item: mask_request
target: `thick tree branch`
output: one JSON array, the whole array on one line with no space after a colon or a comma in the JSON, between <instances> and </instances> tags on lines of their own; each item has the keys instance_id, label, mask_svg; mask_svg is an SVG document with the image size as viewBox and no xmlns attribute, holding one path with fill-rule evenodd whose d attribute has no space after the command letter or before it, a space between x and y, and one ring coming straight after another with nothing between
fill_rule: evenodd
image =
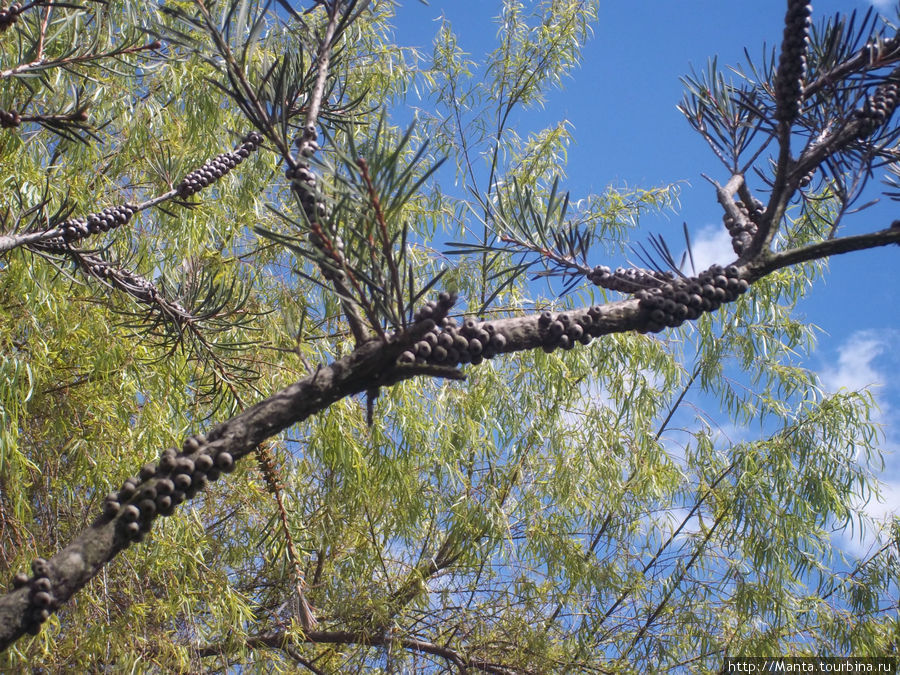
<instances>
[{"instance_id":1,"label":"thick tree branch","mask_svg":"<svg viewBox=\"0 0 900 675\"><path fill-rule=\"evenodd\" d=\"M212 428L206 436L188 438L177 462L188 463L201 488L207 477L198 477L194 467L200 465L202 456L215 458L216 466L230 467L266 439L324 409L344 397L406 380L421 374L423 367L434 369L434 365L418 364L409 347L436 328L434 319L420 319L408 331L383 341L369 341L358 346L351 354L328 365L233 418ZM65 602L136 537L136 520L144 517L135 505L150 489L155 497L166 478L159 478L159 471L151 464L143 481L119 492L113 507L46 563L46 573L37 575L49 578L52 592L51 610ZM616 332L660 330L661 326L638 298L569 311L554 317L544 314L502 319L491 322L490 356L539 348L550 350L564 345L559 341L569 333L556 333L554 326L562 323L561 330L572 332L577 325L581 342ZM900 226L878 232L826 241L799 249L766 255L730 272L746 282L753 282L778 269L829 255L900 243ZM26 585L0 598L0 650L5 649L29 629L35 629L34 589ZM440 369L451 375L458 360ZM448 308L452 300L443 299L439 307ZM142 531L148 530L152 518L144 520ZM437 309L434 317L442 319L445 309ZM568 340L564 347L573 348L576 340Z\"/></svg>"}]
</instances>

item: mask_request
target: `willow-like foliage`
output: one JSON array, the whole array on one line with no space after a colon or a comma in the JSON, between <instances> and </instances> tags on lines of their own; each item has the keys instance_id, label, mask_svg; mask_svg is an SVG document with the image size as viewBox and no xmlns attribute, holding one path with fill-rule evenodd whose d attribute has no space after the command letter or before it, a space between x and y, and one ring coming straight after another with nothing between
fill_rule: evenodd
<instances>
[{"instance_id":1,"label":"willow-like foliage","mask_svg":"<svg viewBox=\"0 0 900 675\"><path fill-rule=\"evenodd\" d=\"M572 196L565 191L566 152L574 131L563 121L530 131L511 126L515 111L542 104L577 66L598 14L594 0L499 3L496 48L481 57L464 53L450 23L439 24L430 54L403 47L391 24L399 3L374 0L53 3L40 0L8 8L0 31L0 578L13 580L0 602L0 669L4 672L241 672L384 673L719 672L726 655L898 655L898 523L879 528L865 517L865 504L877 491L881 441L867 391L827 394L803 361L814 350L816 329L794 314L833 254L900 242L896 226L852 238L833 236L882 164L893 174L886 194L895 197L898 36L869 15L807 22L808 3L789 2L784 43L791 53L722 73L717 63L685 78L684 114L728 173L709 212L722 214L735 247L733 266L693 270L678 244L637 234L642 216L678 209L675 183ZM857 560L841 549L835 534L862 532L877 542L870 555ZM611 270L624 253L645 265Z\"/></svg>"}]
</instances>

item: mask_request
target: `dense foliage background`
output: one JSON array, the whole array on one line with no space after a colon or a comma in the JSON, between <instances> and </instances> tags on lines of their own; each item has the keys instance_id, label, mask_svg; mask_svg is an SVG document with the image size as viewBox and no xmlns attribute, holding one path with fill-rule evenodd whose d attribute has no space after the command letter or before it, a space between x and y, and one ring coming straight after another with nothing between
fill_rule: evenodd
<instances>
[{"instance_id":1,"label":"dense foliage background","mask_svg":"<svg viewBox=\"0 0 900 675\"><path fill-rule=\"evenodd\" d=\"M561 192L570 130L563 124L528 131L507 126L512 111L537 104L575 67L598 11L594 1L498 2L497 47L480 61L460 50L451 24L440 25L430 54L404 48L390 28L396 3L169 3L110 2L79 5L37 2L8 9L0 44L0 234L21 238L0 251L0 567L7 578L61 549L104 511L104 497L159 454L353 351L367 337L404 330L414 311L443 290L459 294L453 317L497 320L602 303L620 298L571 266L582 256L588 267L640 252L660 263L681 244L634 240L641 216L678 207L676 185L615 189L569 201ZM866 527L863 506L876 487L880 445L868 393L826 394L803 362L814 332L791 313L824 269L816 254L766 269L738 299L677 328L616 332L571 350L526 349L464 367L465 381L419 377L340 401L273 438L225 479L211 484L108 564L33 636L19 640L0 657L0 669L291 672L643 672L646 667L717 672L725 655L804 654L898 655L898 525L885 527L870 558L846 560L834 533ZM774 247L782 251L830 241L827 231L857 198L839 177L881 161L897 144L886 130L879 150L851 148L794 200ZM748 102L713 76L690 82L684 110L707 134L716 114L786 119L781 87ZM809 57L810 77L853 57L876 27L858 20L856 28L823 23ZM104 208L130 204L128 221L62 244L42 234ZM888 33L883 64L860 64L860 80L829 105L846 112L883 80L899 51ZM214 156L245 148L241 162L194 194L182 179ZM296 177L313 171L324 225L317 226ZM758 137L734 144L742 165L767 133L777 141L780 126L757 123ZM285 156L309 150L311 122L322 150L292 166ZM752 429L754 442L731 442L723 428ZM811 113L797 124L800 137L820 132ZM772 62L749 83L764 88L776 75ZM776 142L757 159L765 177L781 175L765 163ZM351 261L340 270L330 246Z\"/></svg>"}]
</instances>

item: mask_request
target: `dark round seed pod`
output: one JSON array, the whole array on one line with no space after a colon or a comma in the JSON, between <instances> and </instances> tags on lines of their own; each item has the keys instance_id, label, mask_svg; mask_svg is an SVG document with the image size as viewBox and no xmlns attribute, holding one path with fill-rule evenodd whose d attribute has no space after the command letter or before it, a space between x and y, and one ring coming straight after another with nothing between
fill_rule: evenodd
<instances>
[{"instance_id":1,"label":"dark round seed pod","mask_svg":"<svg viewBox=\"0 0 900 675\"><path fill-rule=\"evenodd\" d=\"M553 321L553 317L552 313L548 311L543 311L539 318L539 325L545 325L549 324Z\"/></svg>"},{"instance_id":2,"label":"dark round seed pod","mask_svg":"<svg viewBox=\"0 0 900 675\"><path fill-rule=\"evenodd\" d=\"M427 342L433 349L438 343L438 335L433 332L427 332L423 337L423 341Z\"/></svg>"},{"instance_id":3,"label":"dark round seed pod","mask_svg":"<svg viewBox=\"0 0 900 675\"><path fill-rule=\"evenodd\" d=\"M155 476L156 472L156 466L152 463L146 463L141 469L139 475L141 481L146 481Z\"/></svg>"},{"instance_id":4,"label":"dark round seed pod","mask_svg":"<svg viewBox=\"0 0 900 675\"><path fill-rule=\"evenodd\" d=\"M173 481L167 478L163 479L157 480L156 485L156 489L157 495L169 495L174 491L175 487Z\"/></svg>"},{"instance_id":5,"label":"dark round seed pod","mask_svg":"<svg viewBox=\"0 0 900 675\"><path fill-rule=\"evenodd\" d=\"M411 351L408 350L401 353L396 362L400 365L410 365L414 363L416 358L415 354Z\"/></svg>"},{"instance_id":6,"label":"dark round seed pod","mask_svg":"<svg viewBox=\"0 0 900 675\"><path fill-rule=\"evenodd\" d=\"M158 495L155 501L155 506L158 512L164 515L167 509L171 508L172 504L171 496L167 495Z\"/></svg>"},{"instance_id":7,"label":"dark round seed pod","mask_svg":"<svg viewBox=\"0 0 900 675\"><path fill-rule=\"evenodd\" d=\"M196 471L207 472L213 465L213 458L208 454L204 453L199 455L195 460L195 467Z\"/></svg>"},{"instance_id":8,"label":"dark round seed pod","mask_svg":"<svg viewBox=\"0 0 900 675\"><path fill-rule=\"evenodd\" d=\"M453 347L460 352L464 352L468 350L468 340L464 337L460 335L455 335L453 342Z\"/></svg>"},{"instance_id":9,"label":"dark round seed pod","mask_svg":"<svg viewBox=\"0 0 900 675\"><path fill-rule=\"evenodd\" d=\"M566 333L571 340L575 341L580 339L584 333L583 329L579 324L574 324L569 327Z\"/></svg>"},{"instance_id":10,"label":"dark round seed pod","mask_svg":"<svg viewBox=\"0 0 900 675\"><path fill-rule=\"evenodd\" d=\"M140 511L136 505L130 504L126 504L122 509L122 518L126 521L130 522L138 520L140 516Z\"/></svg>"},{"instance_id":11,"label":"dark round seed pod","mask_svg":"<svg viewBox=\"0 0 900 675\"><path fill-rule=\"evenodd\" d=\"M178 458L177 457L175 469L176 473L181 473L190 474L195 470L195 466L193 460L188 457L183 456Z\"/></svg>"},{"instance_id":12,"label":"dark round seed pod","mask_svg":"<svg viewBox=\"0 0 900 675\"><path fill-rule=\"evenodd\" d=\"M557 320L565 326L569 326L571 322L571 318L567 313L562 313L557 316Z\"/></svg>"},{"instance_id":13,"label":"dark round seed pod","mask_svg":"<svg viewBox=\"0 0 900 675\"><path fill-rule=\"evenodd\" d=\"M23 572L19 572L14 575L12 582L12 587L15 589L21 588L29 584L29 576Z\"/></svg>"},{"instance_id":14,"label":"dark round seed pod","mask_svg":"<svg viewBox=\"0 0 900 675\"><path fill-rule=\"evenodd\" d=\"M453 346L453 337L447 332L443 332L438 335L437 345L446 349L448 349Z\"/></svg>"},{"instance_id":15,"label":"dark round seed pod","mask_svg":"<svg viewBox=\"0 0 900 675\"><path fill-rule=\"evenodd\" d=\"M564 331L565 327L563 323L559 321L554 321L548 325L548 331L550 335L555 338L561 335Z\"/></svg>"},{"instance_id":16,"label":"dark round seed pod","mask_svg":"<svg viewBox=\"0 0 900 675\"><path fill-rule=\"evenodd\" d=\"M183 473L178 473L174 479L174 483L176 490L173 494L173 501L174 499L174 494L186 490L190 487L191 483L191 478L189 474Z\"/></svg>"},{"instance_id":17,"label":"dark round seed pod","mask_svg":"<svg viewBox=\"0 0 900 675\"><path fill-rule=\"evenodd\" d=\"M103 508L103 512L104 516L110 519L114 518L118 514L120 507L120 503L115 500L111 500L107 499L104 503Z\"/></svg>"},{"instance_id":18,"label":"dark round seed pod","mask_svg":"<svg viewBox=\"0 0 900 675\"><path fill-rule=\"evenodd\" d=\"M156 513L156 504L155 499L144 499L139 502L138 506L142 517L146 519L152 518Z\"/></svg>"},{"instance_id":19,"label":"dark round seed pod","mask_svg":"<svg viewBox=\"0 0 900 675\"><path fill-rule=\"evenodd\" d=\"M503 350L506 345L507 341L505 336L501 333L495 333L490 340L490 345L494 350L498 352Z\"/></svg>"},{"instance_id":20,"label":"dark round seed pod","mask_svg":"<svg viewBox=\"0 0 900 675\"><path fill-rule=\"evenodd\" d=\"M452 347L447 349L447 354L446 361L449 363L454 364L459 362L460 358L459 351Z\"/></svg>"},{"instance_id":21,"label":"dark round seed pod","mask_svg":"<svg viewBox=\"0 0 900 675\"><path fill-rule=\"evenodd\" d=\"M207 479L210 481L214 481L218 480L221 475L221 471L215 467L212 467L206 474Z\"/></svg>"},{"instance_id":22,"label":"dark round seed pod","mask_svg":"<svg viewBox=\"0 0 900 675\"><path fill-rule=\"evenodd\" d=\"M137 540L137 539L141 532L141 527L139 523L135 521L131 521L126 524L124 529L126 536L133 540Z\"/></svg>"},{"instance_id":23,"label":"dark round seed pod","mask_svg":"<svg viewBox=\"0 0 900 675\"><path fill-rule=\"evenodd\" d=\"M208 485L208 479L206 474L198 471L193 474L192 479L192 484L191 489L195 489L198 491L205 489Z\"/></svg>"},{"instance_id":24,"label":"dark round seed pod","mask_svg":"<svg viewBox=\"0 0 900 675\"><path fill-rule=\"evenodd\" d=\"M564 334L559 336L558 340L558 344L560 348L567 349L571 349L574 345L573 341L568 337L570 336Z\"/></svg>"},{"instance_id":25,"label":"dark round seed pod","mask_svg":"<svg viewBox=\"0 0 900 675\"><path fill-rule=\"evenodd\" d=\"M416 343L415 348L415 352L417 356L426 359L431 356L432 348L429 342L423 340Z\"/></svg>"},{"instance_id":26,"label":"dark round seed pod","mask_svg":"<svg viewBox=\"0 0 900 675\"><path fill-rule=\"evenodd\" d=\"M447 356L447 349L440 345L438 345L433 348L432 353L432 360L436 362L442 362L446 360Z\"/></svg>"},{"instance_id":27,"label":"dark round seed pod","mask_svg":"<svg viewBox=\"0 0 900 675\"><path fill-rule=\"evenodd\" d=\"M554 343L542 343L541 348L544 352L549 354L553 352L558 346Z\"/></svg>"},{"instance_id":28,"label":"dark round seed pod","mask_svg":"<svg viewBox=\"0 0 900 675\"><path fill-rule=\"evenodd\" d=\"M227 452L219 452L215 458L215 463L216 467L225 472L229 472L232 471L235 465L234 460L231 454Z\"/></svg>"},{"instance_id":29,"label":"dark round seed pod","mask_svg":"<svg viewBox=\"0 0 900 675\"><path fill-rule=\"evenodd\" d=\"M40 591L42 592L35 593L32 598L32 602L36 607L41 608L49 608L53 601L53 597L49 592Z\"/></svg>"},{"instance_id":30,"label":"dark round seed pod","mask_svg":"<svg viewBox=\"0 0 900 675\"><path fill-rule=\"evenodd\" d=\"M183 452L188 453L193 453L199 450L200 444L196 437L192 436L185 439L183 443L182 448Z\"/></svg>"},{"instance_id":31,"label":"dark round seed pod","mask_svg":"<svg viewBox=\"0 0 900 675\"><path fill-rule=\"evenodd\" d=\"M35 577L42 577L49 576L50 569L48 561L43 558L36 558L31 565L33 573Z\"/></svg>"},{"instance_id":32,"label":"dark round seed pod","mask_svg":"<svg viewBox=\"0 0 900 675\"><path fill-rule=\"evenodd\" d=\"M651 311L650 316L651 322L659 324L665 324L667 319L667 314L663 310L659 309L655 309Z\"/></svg>"},{"instance_id":33,"label":"dark round seed pod","mask_svg":"<svg viewBox=\"0 0 900 675\"><path fill-rule=\"evenodd\" d=\"M468 343L468 350L470 355L473 356L480 355L483 350L483 345L481 341L477 338L472 338Z\"/></svg>"},{"instance_id":34,"label":"dark round seed pod","mask_svg":"<svg viewBox=\"0 0 900 675\"><path fill-rule=\"evenodd\" d=\"M171 498L173 505L177 505L183 502L185 498L184 492L176 490L176 491L172 493Z\"/></svg>"},{"instance_id":35,"label":"dark round seed pod","mask_svg":"<svg viewBox=\"0 0 900 675\"><path fill-rule=\"evenodd\" d=\"M155 499L157 492L157 488L153 485L144 485L140 490L137 498L138 500L147 499Z\"/></svg>"},{"instance_id":36,"label":"dark round seed pod","mask_svg":"<svg viewBox=\"0 0 900 675\"><path fill-rule=\"evenodd\" d=\"M119 501L126 501L136 494L138 481L133 481L129 479L124 482L118 494Z\"/></svg>"}]
</instances>

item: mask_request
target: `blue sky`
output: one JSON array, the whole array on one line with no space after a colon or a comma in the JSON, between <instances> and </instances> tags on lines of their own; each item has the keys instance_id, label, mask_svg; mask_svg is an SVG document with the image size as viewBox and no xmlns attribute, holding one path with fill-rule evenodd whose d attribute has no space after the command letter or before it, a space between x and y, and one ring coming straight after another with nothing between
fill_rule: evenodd
<instances>
[{"instance_id":1,"label":"blue sky","mask_svg":"<svg viewBox=\"0 0 900 675\"><path fill-rule=\"evenodd\" d=\"M571 124L573 136L565 185L575 199L615 186L651 187L683 180L679 212L641 224L649 232L659 232L678 242L682 220L689 224L695 251L707 264L715 260L727 262L734 258L720 221L721 214L711 187L699 174L705 173L723 182L728 178L702 139L690 128L676 108L683 94L680 78L694 67L701 71L710 57L717 57L720 66L744 64L744 47L755 58L762 54L764 42L770 47L780 44L786 2L770 0L743 3L714 0L602 2L593 38L584 48L584 61L561 90L551 93L544 109L520 117L520 135L565 119ZM827 279L816 286L798 308L799 315L822 328L818 349L807 365L818 372L826 389L871 387L881 409L878 417L885 431L884 503L868 505L873 517L900 510L900 425L893 421L900 406L900 316L894 271L900 262L896 248L862 252L833 259ZM494 46L499 1L459 0L430 0L428 7L415 0L404 0L396 16L396 38L401 45L418 47L426 55L442 16L450 21L463 49L477 60ZM845 219L841 232L848 234L881 229L900 216L900 204L884 200L868 211ZM865 11L872 4L864 0L819 0L814 3L814 20L836 12ZM879 2L875 7L896 16L894 2ZM861 553L860 544L847 544Z\"/></svg>"}]
</instances>

